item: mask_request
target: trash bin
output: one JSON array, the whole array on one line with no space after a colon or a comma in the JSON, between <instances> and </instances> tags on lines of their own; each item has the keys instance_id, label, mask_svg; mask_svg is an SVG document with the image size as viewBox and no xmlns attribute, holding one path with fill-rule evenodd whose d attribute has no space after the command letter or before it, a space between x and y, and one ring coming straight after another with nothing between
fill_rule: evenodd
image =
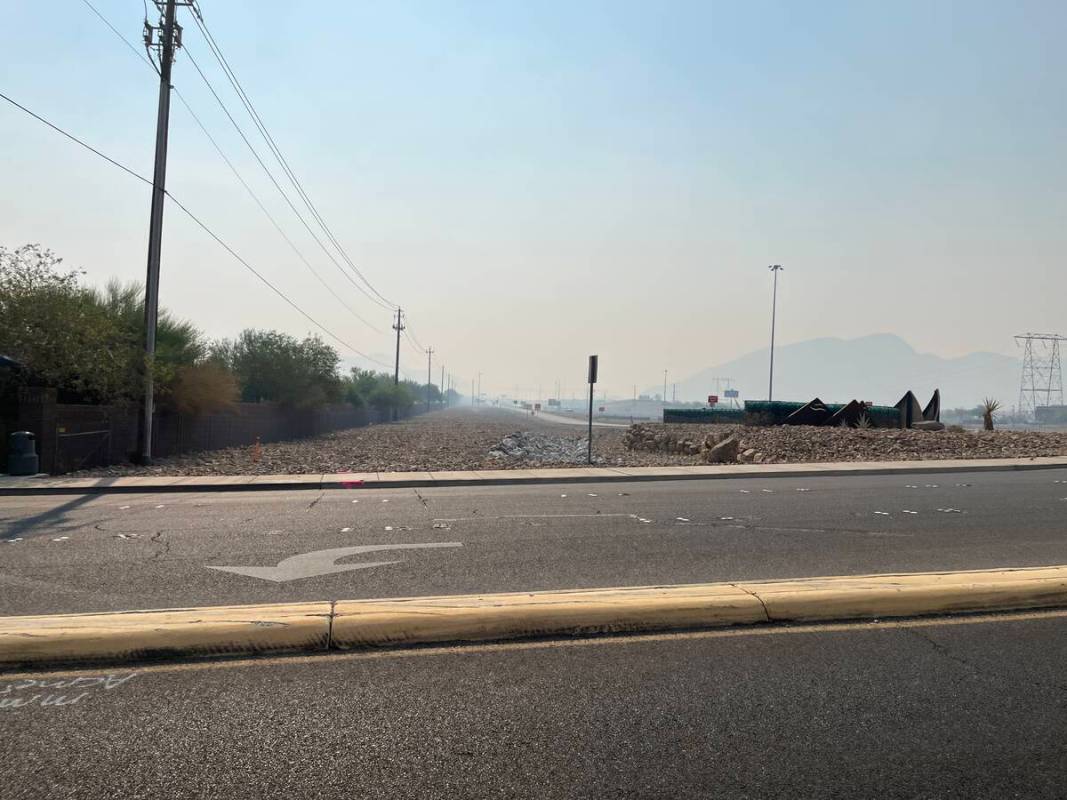
<instances>
[{"instance_id":1,"label":"trash bin","mask_svg":"<svg viewBox=\"0 0 1067 800\"><path fill-rule=\"evenodd\" d=\"M9 434L8 471L9 475L34 475L38 473L39 462L36 450L36 438L34 433L27 431L19 431Z\"/></svg>"}]
</instances>

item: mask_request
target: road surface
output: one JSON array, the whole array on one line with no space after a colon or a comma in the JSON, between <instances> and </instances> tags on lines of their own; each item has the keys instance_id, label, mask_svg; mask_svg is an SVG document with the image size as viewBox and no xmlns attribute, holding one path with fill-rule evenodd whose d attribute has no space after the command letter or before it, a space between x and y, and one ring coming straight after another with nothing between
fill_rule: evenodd
<instances>
[{"instance_id":1,"label":"road surface","mask_svg":"<svg viewBox=\"0 0 1067 800\"><path fill-rule=\"evenodd\" d=\"M924 476L876 476L413 489L184 494L11 497L0 499L0 607L9 615L296 601L667 584L858 574L1067 564L1067 470Z\"/></svg>"},{"instance_id":2,"label":"road surface","mask_svg":"<svg viewBox=\"0 0 1067 800\"><path fill-rule=\"evenodd\" d=\"M996 618L708 632L692 634L391 651L345 655L141 666L56 675L0 676L0 795L7 800L66 798L440 798L594 798L1063 798L1067 784L1067 679L1067 618L1060 612Z\"/></svg>"}]
</instances>

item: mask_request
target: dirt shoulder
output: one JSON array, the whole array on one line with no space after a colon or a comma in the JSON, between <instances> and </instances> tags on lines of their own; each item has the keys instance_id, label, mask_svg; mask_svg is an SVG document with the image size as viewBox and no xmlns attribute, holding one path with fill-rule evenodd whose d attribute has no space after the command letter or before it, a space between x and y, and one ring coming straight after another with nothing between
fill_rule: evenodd
<instances>
[{"instance_id":1,"label":"dirt shoulder","mask_svg":"<svg viewBox=\"0 0 1067 800\"><path fill-rule=\"evenodd\" d=\"M527 468L535 466L581 466L580 461L560 462L545 461L543 451L514 456L490 454L505 438L517 433L532 434L526 440L563 442L569 454L581 449L574 446L585 439L583 429L496 409L454 409L430 413L401 422L340 431L313 438L263 444L257 459L254 446L193 453L165 459L149 467L120 465L77 473L84 476L303 474L351 472L395 472ZM740 428L732 429L741 436L741 450L752 449L762 454L762 463L790 463L1067 456L1067 433L1026 431L972 432L846 429L799 427ZM623 442L627 428L594 428L593 451L602 466L692 465L700 463L700 457L675 453L630 451ZM653 424L657 431L700 442L708 432L722 433L725 426Z\"/></svg>"}]
</instances>

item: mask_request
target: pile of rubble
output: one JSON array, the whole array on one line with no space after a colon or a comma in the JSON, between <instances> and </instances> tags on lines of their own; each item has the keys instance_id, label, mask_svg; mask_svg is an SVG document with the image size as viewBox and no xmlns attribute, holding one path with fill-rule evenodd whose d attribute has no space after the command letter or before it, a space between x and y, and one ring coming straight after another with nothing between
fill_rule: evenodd
<instances>
[{"instance_id":1,"label":"pile of rubble","mask_svg":"<svg viewBox=\"0 0 1067 800\"><path fill-rule=\"evenodd\" d=\"M634 424L625 432L623 442L628 450L691 456L696 456L705 463L771 463L762 453L753 448L743 446L740 429L730 426L717 426L711 430L705 428L693 430L676 429L681 426L645 424Z\"/></svg>"},{"instance_id":2,"label":"pile of rubble","mask_svg":"<svg viewBox=\"0 0 1067 800\"><path fill-rule=\"evenodd\" d=\"M489 450L489 457L504 461L534 464L587 464L588 448L588 438L574 438L519 431L504 437L499 443ZM594 456L594 464L603 460Z\"/></svg>"}]
</instances>

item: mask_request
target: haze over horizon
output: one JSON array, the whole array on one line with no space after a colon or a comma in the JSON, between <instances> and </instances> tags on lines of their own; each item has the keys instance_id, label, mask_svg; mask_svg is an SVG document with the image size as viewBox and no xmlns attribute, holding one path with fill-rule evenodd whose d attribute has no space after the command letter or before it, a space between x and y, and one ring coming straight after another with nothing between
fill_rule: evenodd
<instances>
[{"instance_id":1,"label":"haze over horizon","mask_svg":"<svg viewBox=\"0 0 1067 800\"><path fill-rule=\"evenodd\" d=\"M293 4L201 2L206 21L292 167L358 266L385 295L403 305L418 341L435 348L434 381L443 362L465 393L479 371L486 392L581 385L589 352L601 355L602 390L621 396L656 383L665 368L677 381L767 347L770 323L770 263L785 264L779 287L778 343L895 333L920 352L951 358L981 351L1017 357L1012 335L1033 330L1067 333L1064 311L1067 189L1064 25L1067 7L1053 2L856 4L726 3L493 3L320 4L311 15ZM259 270L327 327L366 353L392 364L390 315L352 291L295 220L216 105L188 59L195 58L233 111L240 109L191 19L184 18L186 47L175 62L174 83L275 217L331 285L381 332L360 325L308 274L241 187L179 102L172 105L168 188ZM0 35L5 57L0 90L142 174L151 174L158 80L83 4L15 4ZM149 189L5 104L0 109L5 181L0 197L0 245L41 242L100 285L111 277L144 281ZM161 302L214 336L232 336L245 327L273 327L303 336L311 327L171 205L164 226ZM93 3L131 42L139 43L144 7L134 0L102 0ZM407 374L424 380L426 359L404 344L400 359Z\"/></svg>"}]
</instances>

